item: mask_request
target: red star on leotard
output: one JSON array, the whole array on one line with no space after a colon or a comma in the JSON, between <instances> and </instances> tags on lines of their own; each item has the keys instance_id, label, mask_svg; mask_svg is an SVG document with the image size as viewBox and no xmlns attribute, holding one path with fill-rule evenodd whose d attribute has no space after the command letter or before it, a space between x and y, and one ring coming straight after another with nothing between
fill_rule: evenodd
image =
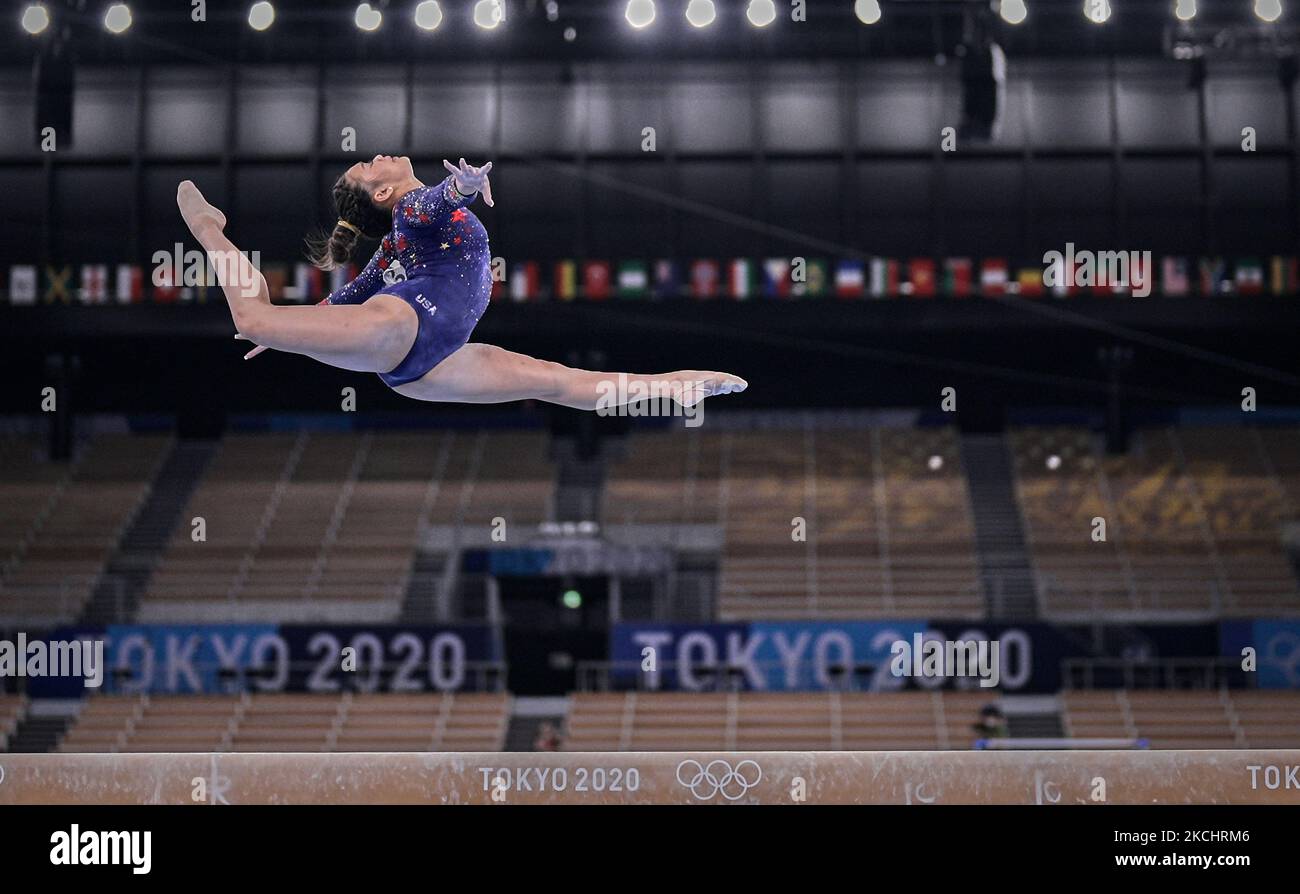
<instances>
[{"instance_id":1,"label":"red star on leotard","mask_svg":"<svg viewBox=\"0 0 1300 894\"><path fill-rule=\"evenodd\" d=\"M422 223L428 223L428 217L426 213L421 213L417 216Z\"/></svg>"},{"instance_id":2,"label":"red star on leotard","mask_svg":"<svg viewBox=\"0 0 1300 894\"><path fill-rule=\"evenodd\" d=\"M460 236L456 236L453 240L455 244L459 245L462 241Z\"/></svg>"},{"instance_id":3,"label":"red star on leotard","mask_svg":"<svg viewBox=\"0 0 1300 894\"><path fill-rule=\"evenodd\" d=\"M389 259L386 257L382 257L377 264L380 269L386 269L389 264Z\"/></svg>"},{"instance_id":4,"label":"red star on leotard","mask_svg":"<svg viewBox=\"0 0 1300 894\"><path fill-rule=\"evenodd\" d=\"M467 215L464 210L459 208L450 215L452 221L459 222L465 219Z\"/></svg>"}]
</instances>

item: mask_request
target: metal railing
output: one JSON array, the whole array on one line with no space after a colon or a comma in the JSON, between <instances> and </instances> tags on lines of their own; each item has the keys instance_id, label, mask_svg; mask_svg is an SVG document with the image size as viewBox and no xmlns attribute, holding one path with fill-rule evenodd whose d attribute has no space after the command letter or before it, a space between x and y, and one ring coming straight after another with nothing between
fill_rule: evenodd
<instances>
[{"instance_id":1,"label":"metal railing","mask_svg":"<svg viewBox=\"0 0 1300 894\"><path fill-rule=\"evenodd\" d=\"M165 688L154 684L161 675L161 668L155 668L155 679L143 679L132 667L106 669L102 692L109 695L185 695L200 694L219 695L292 693L305 695L346 693L367 694L413 694L435 692L483 692L498 693L506 691L508 664L502 661L466 661L461 665L462 673L443 680L435 680L429 661L413 668L409 662L385 661L375 664L360 663L356 671L346 671L318 660L296 660L258 666L223 667L212 661L191 661L186 663L200 684L196 691L193 686ZM33 677L8 678L16 686L12 691L25 692ZM177 683L187 677L177 674Z\"/></svg>"},{"instance_id":2,"label":"metal railing","mask_svg":"<svg viewBox=\"0 0 1300 894\"><path fill-rule=\"evenodd\" d=\"M1237 688L1250 686L1252 674L1241 669L1241 659L1222 657L1192 658L1155 658L1145 659L1099 657L1095 658L1070 658L1062 661L1062 689L1120 688L1125 689L1214 689L1225 687Z\"/></svg>"},{"instance_id":3,"label":"metal railing","mask_svg":"<svg viewBox=\"0 0 1300 894\"><path fill-rule=\"evenodd\" d=\"M748 661L744 665L661 662L655 672L642 671L640 661L588 661L576 662L576 686L581 692L636 691L650 692L668 688L665 679L685 669L695 685L687 691L734 692L747 690L748 670L759 670L765 678L772 670L786 680L792 672L795 683L787 688L775 688L769 691L896 691L907 688L908 677L895 676L889 669L889 662L863 662L854 665L800 661L792 667L786 662L775 660ZM948 675L914 679L917 692L941 688L979 688L979 677ZM680 691L683 687L676 685L673 690Z\"/></svg>"},{"instance_id":4,"label":"metal railing","mask_svg":"<svg viewBox=\"0 0 1300 894\"><path fill-rule=\"evenodd\" d=\"M1086 587L1074 585L1067 587L1059 585L1053 574L1037 574L1036 579L1037 596L1040 613L1044 618L1112 622L1117 616L1134 617L1145 615L1152 617L1213 618L1223 613L1225 601L1221 587L1215 581L1204 581L1198 586L1190 582L1178 587L1145 586L1140 588L1130 588L1119 575L1104 584L1096 584ZM1188 595L1204 592L1202 604L1191 604ZM1116 594L1125 594L1128 604L1117 604Z\"/></svg>"}]
</instances>

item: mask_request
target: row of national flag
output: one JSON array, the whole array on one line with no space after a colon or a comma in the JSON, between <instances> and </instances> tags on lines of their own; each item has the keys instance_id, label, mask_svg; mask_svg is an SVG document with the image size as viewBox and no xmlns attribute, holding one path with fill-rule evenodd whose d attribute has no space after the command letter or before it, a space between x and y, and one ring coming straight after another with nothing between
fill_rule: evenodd
<instances>
[{"instance_id":1,"label":"row of national flag","mask_svg":"<svg viewBox=\"0 0 1300 894\"><path fill-rule=\"evenodd\" d=\"M844 299L957 298L1010 295L1065 298L1077 295L1296 295L1298 290L1297 257L1221 259L1166 256L1151 261L1151 269L1135 273L1132 285L1075 285L1076 277L1047 276L1044 264L1013 265L1003 258L933 258L845 260L802 258L660 260L519 262L499 265L491 297L499 301L602 300L622 298L785 299L836 297ZM1 294L10 304L200 303L221 298L216 283L174 284L170 270L149 271L136 265L89 264L56 266L13 265ZM355 265L325 274L307 263L263 265L271 299L278 303L311 303L340 287L358 273Z\"/></svg>"}]
</instances>

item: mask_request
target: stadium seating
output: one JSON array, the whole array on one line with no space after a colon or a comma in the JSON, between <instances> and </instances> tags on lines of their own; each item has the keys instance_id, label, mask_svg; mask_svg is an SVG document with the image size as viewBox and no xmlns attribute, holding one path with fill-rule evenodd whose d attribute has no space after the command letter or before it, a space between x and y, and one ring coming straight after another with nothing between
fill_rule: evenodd
<instances>
[{"instance_id":1,"label":"stadium seating","mask_svg":"<svg viewBox=\"0 0 1300 894\"><path fill-rule=\"evenodd\" d=\"M1294 748L1300 745L1300 692L1268 692L1247 690L1230 692L1230 709L1244 741L1250 748Z\"/></svg>"},{"instance_id":2,"label":"stadium seating","mask_svg":"<svg viewBox=\"0 0 1300 894\"><path fill-rule=\"evenodd\" d=\"M871 618L910 614L969 618L982 612L968 499L955 436L951 430L823 429L807 425L802 431L745 433L731 438L726 487L726 545L722 562L720 613L724 618ZM791 540L792 518L807 518L807 544ZM800 457L790 446L803 444L803 461L798 468L786 468ZM931 469L931 456L941 464Z\"/></svg>"},{"instance_id":3,"label":"stadium seating","mask_svg":"<svg viewBox=\"0 0 1300 894\"><path fill-rule=\"evenodd\" d=\"M543 435L536 433L451 432L432 434L361 433L227 436L191 499L142 601L140 619L150 621L210 619L277 620L394 620L399 613L423 527L427 524L488 526L497 515L509 522L535 523L549 516L554 476L546 460ZM206 540L193 539L191 520L204 518Z\"/></svg>"},{"instance_id":4,"label":"stadium seating","mask_svg":"<svg viewBox=\"0 0 1300 894\"><path fill-rule=\"evenodd\" d=\"M626 458L613 469L605 491L604 516L607 523L720 525L725 539L720 565L718 615L725 619L855 619L913 614L976 618L982 610L968 498L955 433L949 429L876 429L822 426L809 419L786 427L739 431L635 433L629 437Z\"/></svg>"},{"instance_id":5,"label":"stadium seating","mask_svg":"<svg viewBox=\"0 0 1300 894\"><path fill-rule=\"evenodd\" d=\"M1213 538L1216 569L1228 596L1224 614L1251 616L1300 609L1296 579L1280 543L1283 522L1300 520L1268 453L1258 429L1184 428L1170 431L1182 452L1186 474L1201 506L1208 531ZM1290 451L1300 450L1300 433L1291 431Z\"/></svg>"},{"instance_id":6,"label":"stadium seating","mask_svg":"<svg viewBox=\"0 0 1300 894\"><path fill-rule=\"evenodd\" d=\"M607 526L626 524L717 524L719 517L720 464L723 435L703 428L672 428L635 432L626 439L624 457L612 467L603 492L602 519Z\"/></svg>"},{"instance_id":7,"label":"stadium seating","mask_svg":"<svg viewBox=\"0 0 1300 894\"><path fill-rule=\"evenodd\" d=\"M344 694L338 695L310 694L262 694L235 696L101 696L89 698L59 745L60 752L141 752L444 751L501 750L508 720L509 698L506 694Z\"/></svg>"},{"instance_id":8,"label":"stadium seating","mask_svg":"<svg viewBox=\"0 0 1300 894\"><path fill-rule=\"evenodd\" d=\"M39 446L33 438L9 435L0 440L0 478L6 494L0 501L0 621L30 625L64 622L75 618L86 603L124 529L148 493L154 473L170 447L170 437L147 435L101 434L78 447L71 462L64 464L41 459Z\"/></svg>"},{"instance_id":9,"label":"stadium seating","mask_svg":"<svg viewBox=\"0 0 1300 894\"><path fill-rule=\"evenodd\" d=\"M980 736L973 728L982 707L998 700L998 693L946 691L931 692L865 693L576 693L572 698L564 747L568 751L607 750L938 750L971 748ZM1300 692L1147 690L1065 691L1060 699L1067 738L1147 739L1150 748L1169 749L1297 747L1300 743Z\"/></svg>"},{"instance_id":10,"label":"stadium seating","mask_svg":"<svg viewBox=\"0 0 1300 894\"><path fill-rule=\"evenodd\" d=\"M1071 737L1114 737L1147 739L1151 749L1267 748L1300 746L1300 693L1288 691L1226 690L1171 691L1165 690L1110 690L1102 691L1072 691L1061 694L1066 732Z\"/></svg>"},{"instance_id":11,"label":"stadium seating","mask_svg":"<svg viewBox=\"0 0 1300 894\"><path fill-rule=\"evenodd\" d=\"M1297 433L1254 429L1170 429L1146 429L1136 434L1129 454L1103 457L1093 436L1080 429L1049 430L1023 429L1010 433L1016 461L1018 493L1045 614L1051 617L1174 614L1205 616L1248 616L1300 610L1296 577L1283 548L1281 523L1297 518L1286 484L1274 455L1290 456L1300 445ZM1093 540L1093 518L1106 519L1106 541Z\"/></svg>"},{"instance_id":12,"label":"stadium seating","mask_svg":"<svg viewBox=\"0 0 1300 894\"><path fill-rule=\"evenodd\" d=\"M972 729L982 706L997 701L997 693L968 692L834 693L627 693L576 693L572 698L564 746L567 751L609 750L636 751L741 750L921 750L971 748L977 736Z\"/></svg>"}]
</instances>

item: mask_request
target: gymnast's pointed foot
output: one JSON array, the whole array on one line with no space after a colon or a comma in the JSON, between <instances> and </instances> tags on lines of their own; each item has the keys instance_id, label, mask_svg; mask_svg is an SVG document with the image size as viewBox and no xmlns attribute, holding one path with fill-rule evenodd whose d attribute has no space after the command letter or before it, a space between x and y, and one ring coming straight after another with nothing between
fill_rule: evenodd
<instances>
[{"instance_id":1,"label":"gymnast's pointed foot","mask_svg":"<svg viewBox=\"0 0 1300 894\"><path fill-rule=\"evenodd\" d=\"M177 192L177 203L183 218L194 235L199 237L202 232L215 228L218 232L223 231L227 221L225 215L218 209L207 201L194 183L188 179L179 184Z\"/></svg>"},{"instance_id":2,"label":"gymnast's pointed foot","mask_svg":"<svg viewBox=\"0 0 1300 894\"><path fill-rule=\"evenodd\" d=\"M674 398L685 407L694 406L709 397L724 394L743 392L747 387L747 382L737 376L720 372L692 370L674 374L682 379L680 393L674 392Z\"/></svg>"}]
</instances>

